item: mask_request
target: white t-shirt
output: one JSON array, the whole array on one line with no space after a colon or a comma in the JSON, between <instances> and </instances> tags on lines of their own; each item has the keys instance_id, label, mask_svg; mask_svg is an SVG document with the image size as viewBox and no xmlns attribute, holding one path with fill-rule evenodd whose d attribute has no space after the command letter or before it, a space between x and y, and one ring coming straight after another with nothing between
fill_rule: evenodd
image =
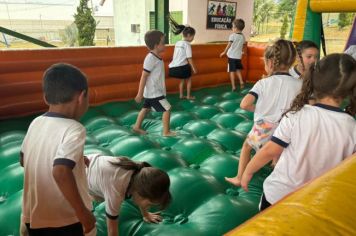
<instances>
[{"instance_id":1,"label":"white t-shirt","mask_svg":"<svg viewBox=\"0 0 356 236\"><path fill-rule=\"evenodd\" d=\"M336 166L345 158L356 152L356 122L353 117L343 112L338 108L320 104L313 105L306 105L296 113L289 113L288 117L283 117L271 140L285 148L282 153L278 162L270 176L267 177L263 185L265 194L267 201L273 204L308 181L321 175L325 172Z\"/></svg>"},{"instance_id":2,"label":"white t-shirt","mask_svg":"<svg viewBox=\"0 0 356 236\"><path fill-rule=\"evenodd\" d=\"M249 93L254 96L255 96L257 100L254 115L254 120L255 122L261 119L272 123L276 123L280 120L283 113L290 108L291 104L294 99L299 93L301 89L302 84L302 80L297 80L292 77L287 73L276 73L276 74L258 81L256 83Z\"/></svg>"},{"instance_id":3,"label":"white t-shirt","mask_svg":"<svg viewBox=\"0 0 356 236\"><path fill-rule=\"evenodd\" d=\"M289 73L292 77L296 79L300 79L301 75L299 71L298 71L296 66L294 66L289 69Z\"/></svg>"},{"instance_id":4,"label":"white t-shirt","mask_svg":"<svg viewBox=\"0 0 356 236\"><path fill-rule=\"evenodd\" d=\"M173 57L172 61L169 65L169 68L182 66L188 64L187 58L192 58L192 51L190 42L183 40L180 41L178 41L175 45Z\"/></svg>"},{"instance_id":5,"label":"white t-shirt","mask_svg":"<svg viewBox=\"0 0 356 236\"><path fill-rule=\"evenodd\" d=\"M352 46L348 46L350 47L346 50L345 51L344 53L351 55L356 61L356 45L350 45Z\"/></svg>"},{"instance_id":6,"label":"white t-shirt","mask_svg":"<svg viewBox=\"0 0 356 236\"><path fill-rule=\"evenodd\" d=\"M105 201L105 206L106 214L109 218L114 219L118 217L120 209L121 204L125 199L125 195L134 170L126 170L123 168L113 165L112 162L117 163L121 160L116 157L108 156L103 156L99 154L86 155L90 161L89 167L87 171L87 177L89 186L89 190L90 194L103 198Z\"/></svg>"},{"instance_id":7,"label":"white t-shirt","mask_svg":"<svg viewBox=\"0 0 356 236\"><path fill-rule=\"evenodd\" d=\"M24 189L23 194L22 217L25 223L30 223L31 228L62 227L79 222L74 210L60 190L52 174L53 166L58 164L67 166L71 168L81 197L87 208L92 209L91 198L88 193L88 189L83 156L83 151L86 132L84 127L78 122L72 119L65 118L59 114L49 112L33 120L29 128L22 145L22 149L24 164Z\"/></svg>"},{"instance_id":8,"label":"white t-shirt","mask_svg":"<svg viewBox=\"0 0 356 236\"><path fill-rule=\"evenodd\" d=\"M149 52L145 58L143 67L144 71L148 72L149 73L144 90L144 95L143 93L144 98L155 98L163 96L166 96L165 77L165 72L163 59L154 54L155 53Z\"/></svg>"},{"instance_id":9,"label":"white t-shirt","mask_svg":"<svg viewBox=\"0 0 356 236\"><path fill-rule=\"evenodd\" d=\"M227 53L228 58L237 59L241 59L242 57L243 50L243 46L246 40L245 39L244 35L241 33L234 33L229 36L229 42L232 43Z\"/></svg>"}]
</instances>

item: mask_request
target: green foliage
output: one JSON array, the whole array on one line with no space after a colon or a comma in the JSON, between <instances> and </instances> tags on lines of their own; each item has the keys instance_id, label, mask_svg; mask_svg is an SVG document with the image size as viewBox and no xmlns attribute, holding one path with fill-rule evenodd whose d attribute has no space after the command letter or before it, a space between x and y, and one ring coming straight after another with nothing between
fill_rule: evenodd
<instances>
[{"instance_id":1,"label":"green foliage","mask_svg":"<svg viewBox=\"0 0 356 236\"><path fill-rule=\"evenodd\" d=\"M343 28L352 24L352 21L354 17L354 13L348 13L342 12L344 13L340 13L339 16L338 24L339 30L343 29Z\"/></svg>"},{"instance_id":2,"label":"green foliage","mask_svg":"<svg viewBox=\"0 0 356 236\"><path fill-rule=\"evenodd\" d=\"M287 14L285 14L283 20L282 26L280 32L280 37L281 39L285 39L286 34L288 29L288 24L289 18Z\"/></svg>"},{"instance_id":3,"label":"green foliage","mask_svg":"<svg viewBox=\"0 0 356 236\"><path fill-rule=\"evenodd\" d=\"M286 14L288 14L289 19L293 19L292 18L295 13L297 0L279 0L277 9L276 18L280 18Z\"/></svg>"},{"instance_id":4,"label":"green foliage","mask_svg":"<svg viewBox=\"0 0 356 236\"><path fill-rule=\"evenodd\" d=\"M65 27L64 32L61 33L60 36L62 40L67 46L72 47L76 45L78 45L78 30L76 24L72 23L72 24Z\"/></svg>"},{"instance_id":5,"label":"green foliage","mask_svg":"<svg viewBox=\"0 0 356 236\"><path fill-rule=\"evenodd\" d=\"M78 29L78 38L79 46L95 46L94 41L95 31L97 23L96 23L94 18L92 15L92 11L88 6L88 1L90 0L80 0L80 4L77 8L77 12L74 16L75 20L75 23Z\"/></svg>"},{"instance_id":6,"label":"green foliage","mask_svg":"<svg viewBox=\"0 0 356 236\"><path fill-rule=\"evenodd\" d=\"M271 0L255 0L254 3L253 21L254 25L257 30L257 35L260 31L261 25L264 21L268 21L269 17L271 17L271 13L273 12L275 7L275 3Z\"/></svg>"}]
</instances>

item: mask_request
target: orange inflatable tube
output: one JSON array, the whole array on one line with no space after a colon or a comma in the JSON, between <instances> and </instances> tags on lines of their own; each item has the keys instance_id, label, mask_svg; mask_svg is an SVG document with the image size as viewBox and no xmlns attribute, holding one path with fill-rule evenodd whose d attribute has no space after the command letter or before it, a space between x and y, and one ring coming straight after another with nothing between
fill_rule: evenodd
<instances>
[{"instance_id":1,"label":"orange inflatable tube","mask_svg":"<svg viewBox=\"0 0 356 236\"><path fill-rule=\"evenodd\" d=\"M97 105L112 101L123 101L133 99L136 95L142 70L143 61L148 51L146 47L124 47L102 48L89 48L44 49L38 50L4 50L0 52L0 119L4 119L38 113L43 111L47 108L42 98L42 74L52 64L62 62L73 64L87 74L89 82L90 105ZM224 50L226 44L212 44L208 45L193 45L194 60L199 74L193 76L193 90L229 83L229 76L227 72L227 58L219 58L219 54ZM243 62L245 69L242 74L250 83L259 79L264 72L263 57L264 45L247 45L244 50ZM178 80L169 78L167 74L166 85L168 93L178 92ZM168 71L168 64L172 57L174 46L167 46L166 51L163 56L166 66L166 74Z\"/></svg>"}]
</instances>

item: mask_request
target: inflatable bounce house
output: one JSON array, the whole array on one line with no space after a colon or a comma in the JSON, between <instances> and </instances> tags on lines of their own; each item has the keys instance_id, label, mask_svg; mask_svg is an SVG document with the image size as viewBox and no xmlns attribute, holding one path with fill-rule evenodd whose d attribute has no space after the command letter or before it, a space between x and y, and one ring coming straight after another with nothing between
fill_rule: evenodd
<instances>
[{"instance_id":1,"label":"inflatable bounce house","mask_svg":"<svg viewBox=\"0 0 356 236\"><path fill-rule=\"evenodd\" d=\"M252 178L248 193L225 182L224 177L236 174L241 146L253 123L253 114L240 109L239 105L243 96L248 93L250 85L242 90L231 92L225 61L217 57L226 45L220 44L207 44L205 45L193 45L194 59L199 72L194 78L193 88L197 100L180 100L177 94L178 81L168 78L166 80L168 99L172 105L171 127L179 133L174 137L161 137L162 127L160 113L152 113L144 122L144 128L148 131L148 135L138 135L130 130L136 119L140 106L133 101L137 92L138 82L142 69L142 62L147 52L146 47L88 48L62 49L16 50L0 51L0 235L19 235L23 182L23 169L19 163L19 154L23 138L31 121L47 109L42 97L41 81L44 70L54 63L63 62L72 64L82 69L89 77L89 93L91 107L81 120L87 131L84 154L99 153L116 156L126 156L136 161L145 161L167 172L171 180L171 191L173 199L169 207L162 212L163 220L160 224L151 224L144 222L138 208L129 200L125 201L120 212L120 235L185 235L278 235L356 235L355 218L356 207L353 200L356 193L355 181L356 159L351 158L332 171L313 181L264 212L257 215L263 182L272 170L267 165ZM308 38L312 29L320 27L320 22L313 21L324 11L356 11L356 1L350 1L346 4L336 1L299 0L297 13L294 21L293 36L296 40ZM256 82L264 72L263 55L264 45L248 43L244 49L243 63L245 68L243 76L250 83ZM99 204L95 207L98 235L103 236L107 234L104 204ZM173 55L173 47L168 46L163 59L167 63ZM351 35L355 34L354 28Z\"/></svg>"}]
</instances>

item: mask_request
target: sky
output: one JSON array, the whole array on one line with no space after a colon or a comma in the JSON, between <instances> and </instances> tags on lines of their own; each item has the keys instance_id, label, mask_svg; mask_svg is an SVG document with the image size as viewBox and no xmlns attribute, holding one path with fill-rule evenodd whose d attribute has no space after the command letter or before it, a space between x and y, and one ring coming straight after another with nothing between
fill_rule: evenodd
<instances>
[{"instance_id":1,"label":"sky","mask_svg":"<svg viewBox=\"0 0 356 236\"><path fill-rule=\"evenodd\" d=\"M80 0L0 0L0 19L9 19L13 20L18 19L26 19L31 20L35 19L50 20L69 20L73 19L73 16L76 11L76 8L79 4ZM106 0L104 6L99 5L100 0L89 0L89 7L92 3L95 10L95 15L100 16L113 16L113 9L112 0Z\"/></svg>"}]
</instances>

